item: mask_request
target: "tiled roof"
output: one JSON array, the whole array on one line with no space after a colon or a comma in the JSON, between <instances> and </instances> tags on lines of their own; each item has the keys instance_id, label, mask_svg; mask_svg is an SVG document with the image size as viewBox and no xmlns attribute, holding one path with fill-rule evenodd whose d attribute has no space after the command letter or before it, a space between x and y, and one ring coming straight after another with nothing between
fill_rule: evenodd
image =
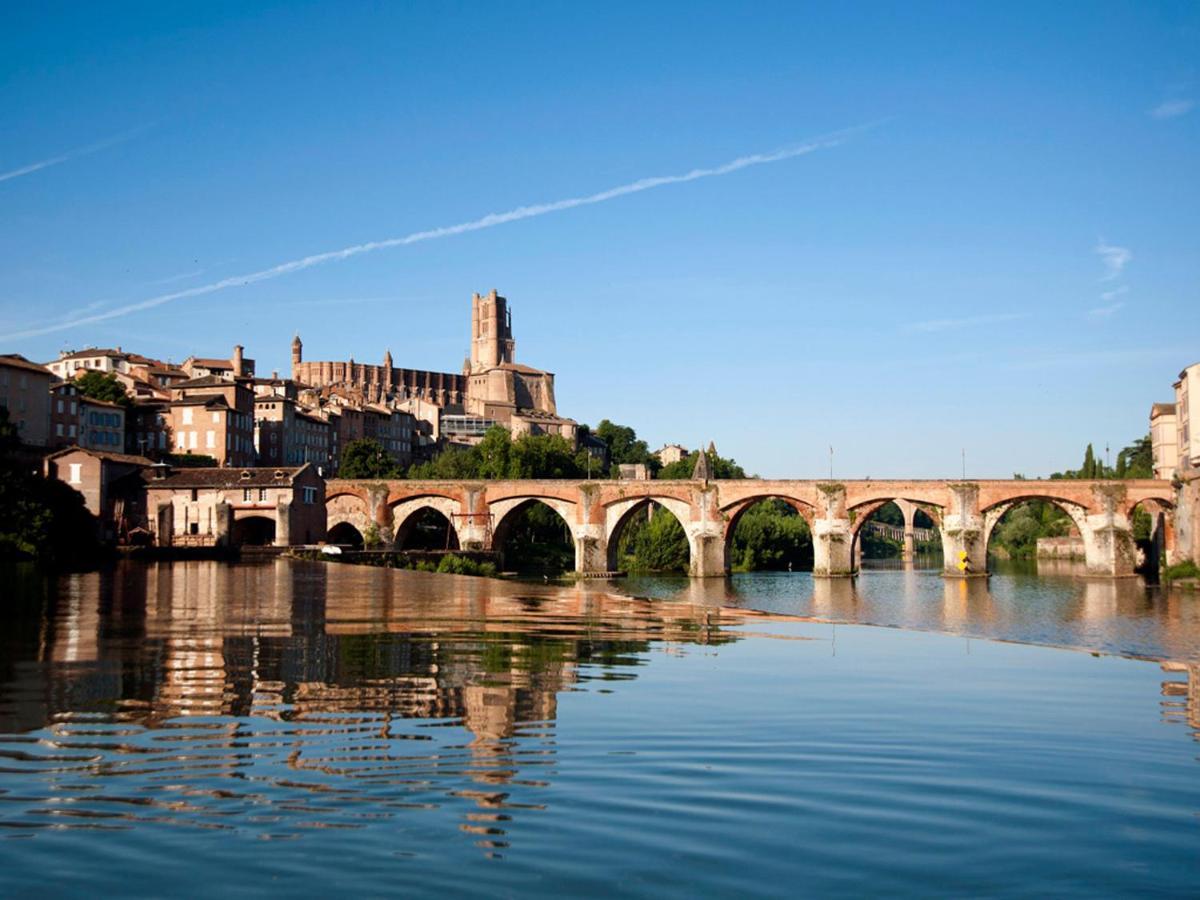
<instances>
[{"instance_id":1,"label":"tiled roof","mask_svg":"<svg viewBox=\"0 0 1200 900\"><path fill-rule=\"evenodd\" d=\"M172 407L179 406L191 406L222 407L231 408L224 395L216 395L196 395L182 399L169 401Z\"/></svg>"},{"instance_id":2,"label":"tiled roof","mask_svg":"<svg viewBox=\"0 0 1200 900\"><path fill-rule=\"evenodd\" d=\"M539 375L545 375L552 374L544 370L540 370L523 364L513 363L503 363L495 367L500 369L524 374Z\"/></svg>"},{"instance_id":3,"label":"tiled roof","mask_svg":"<svg viewBox=\"0 0 1200 900\"><path fill-rule=\"evenodd\" d=\"M129 355L115 348L88 348L81 350L72 352L61 356L55 362L74 359L97 357L104 357L127 358Z\"/></svg>"},{"instance_id":4,"label":"tiled roof","mask_svg":"<svg viewBox=\"0 0 1200 900\"><path fill-rule=\"evenodd\" d=\"M1175 403L1155 403L1152 405L1151 416L1175 414L1177 410Z\"/></svg>"},{"instance_id":5,"label":"tiled roof","mask_svg":"<svg viewBox=\"0 0 1200 900\"><path fill-rule=\"evenodd\" d=\"M51 375L50 371L43 366L32 362L19 354L0 354L0 365L23 370L30 371L45 375Z\"/></svg>"},{"instance_id":6,"label":"tiled roof","mask_svg":"<svg viewBox=\"0 0 1200 900\"><path fill-rule=\"evenodd\" d=\"M215 386L226 387L233 386L236 382L229 379L214 375L207 375L189 379L189 380L176 383L169 386L173 389L177 389L199 387L211 387Z\"/></svg>"},{"instance_id":7,"label":"tiled roof","mask_svg":"<svg viewBox=\"0 0 1200 900\"><path fill-rule=\"evenodd\" d=\"M264 487L290 485L299 473L309 466L298 467L205 468L183 468L174 470L164 478L151 478L147 484L147 489Z\"/></svg>"},{"instance_id":8,"label":"tiled roof","mask_svg":"<svg viewBox=\"0 0 1200 900\"><path fill-rule=\"evenodd\" d=\"M102 407L116 409L124 409L125 407L120 404L102 400L84 395L79 395L79 402L83 405L97 406Z\"/></svg>"},{"instance_id":9,"label":"tiled roof","mask_svg":"<svg viewBox=\"0 0 1200 900\"><path fill-rule=\"evenodd\" d=\"M78 445L65 448L49 455L46 459L54 459L67 454L77 452L82 452L100 459L114 462L147 467L154 465L153 461L143 456L102 451L76 446Z\"/></svg>"}]
</instances>

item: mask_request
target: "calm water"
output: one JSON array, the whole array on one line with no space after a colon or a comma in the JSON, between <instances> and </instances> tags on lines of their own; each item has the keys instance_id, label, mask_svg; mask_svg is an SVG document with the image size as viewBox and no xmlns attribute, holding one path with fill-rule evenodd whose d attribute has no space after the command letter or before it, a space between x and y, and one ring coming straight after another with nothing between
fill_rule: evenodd
<instances>
[{"instance_id":1,"label":"calm water","mask_svg":"<svg viewBox=\"0 0 1200 900\"><path fill-rule=\"evenodd\" d=\"M319 894L338 889L366 895L812 895L1195 894L1200 868L1200 598L1150 591L1139 585L1007 574L961 586L919 571L872 571L851 582L817 583L806 575L744 576L718 583L628 582L621 590L664 597L654 601L604 592L612 586L557 587L279 560L256 565L144 564L48 582L4 572L5 626L0 632L0 894ZM1155 661L1005 641L1066 645L1158 657ZM903 626L894 628L794 620L793 615Z\"/></svg>"}]
</instances>

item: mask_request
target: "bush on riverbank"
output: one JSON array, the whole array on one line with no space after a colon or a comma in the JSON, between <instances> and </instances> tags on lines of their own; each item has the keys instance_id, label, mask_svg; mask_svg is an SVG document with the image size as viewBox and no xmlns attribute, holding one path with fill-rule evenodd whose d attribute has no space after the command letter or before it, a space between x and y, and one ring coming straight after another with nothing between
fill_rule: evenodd
<instances>
[{"instance_id":1,"label":"bush on riverbank","mask_svg":"<svg viewBox=\"0 0 1200 900\"><path fill-rule=\"evenodd\" d=\"M1167 582L1200 578L1200 567L1194 562L1190 560L1185 560L1174 565L1166 567L1162 572L1162 580Z\"/></svg>"},{"instance_id":2,"label":"bush on riverbank","mask_svg":"<svg viewBox=\"0 0 1200 900\"><path fill-rule=\"evenodd\" d=\"M96 520L87 509L82 494L57 479L48 479L32 471L6 408L0 407L0 559L30 560L57 565L83 565L94 561L100 554Z\"/></svg>"}]
</instances>

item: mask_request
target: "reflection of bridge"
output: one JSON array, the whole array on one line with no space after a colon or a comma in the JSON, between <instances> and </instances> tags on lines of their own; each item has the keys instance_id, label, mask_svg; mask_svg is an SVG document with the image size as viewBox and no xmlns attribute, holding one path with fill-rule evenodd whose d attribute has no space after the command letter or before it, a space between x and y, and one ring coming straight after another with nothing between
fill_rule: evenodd
<instances>
[{"instance_id":1,"label":"reflection of bridge","mask_svg":"<svg viewBox=\"0 0 1200 900\"><path fill-rule=\"evenodd\" d=\"M815 576L842 576L854 573L855 543L872 513L893 500L905 515L905 548L911 551L916 511L927 514L941 537L946 575L985 574L987 542L1002 515L1023 500L1038 499L1052 502L1068 514L1084 541L1088 574L1114 576L1133 574L1136 555L1131 526L1134 509L1140 505L1153 515L1158 546L1174 561L1174 493L1169 482L1153 480L1101 481L852 481L840 482L748 480L707 481L363 481L329 480L326 490L329 529L348 524L362 533L372 525L385 540L404 534L419 513L431 508L446 517L461 548L503 550L507 532L521 509L538 501L555 510L570 528L576 551L576 570L584 574L617 569L617 550L622 530L635 514L653 504L673 513L685 530L690 550L690 575L721 576L728 570L729 545L740 515L760 500L779 499L793 507L806 521L813 536Z\"/></svg>"}]
</instances>

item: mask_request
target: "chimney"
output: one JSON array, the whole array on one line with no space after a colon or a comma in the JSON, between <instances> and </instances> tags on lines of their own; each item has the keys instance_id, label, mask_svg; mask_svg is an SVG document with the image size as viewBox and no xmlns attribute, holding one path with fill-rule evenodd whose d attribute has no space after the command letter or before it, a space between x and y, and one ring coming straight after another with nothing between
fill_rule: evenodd
<instances>
[{"instance_id":1,"label":"chimney","mask_svg":"<svg viewBox=\"0 0 1200 900\"><path fill-rule=\"evenodd\" d=\"M239 344L234 346L231 361L233 373L234 377L241 377L244 375L243 346Z\"/></svg>"}]
</instances>

